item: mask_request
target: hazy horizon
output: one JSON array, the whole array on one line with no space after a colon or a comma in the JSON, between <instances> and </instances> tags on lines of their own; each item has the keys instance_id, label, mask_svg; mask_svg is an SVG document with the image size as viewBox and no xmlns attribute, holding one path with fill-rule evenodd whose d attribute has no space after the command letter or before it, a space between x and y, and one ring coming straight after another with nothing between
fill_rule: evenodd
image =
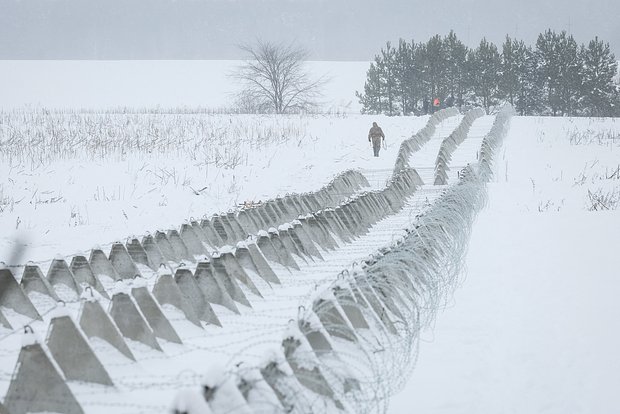
<instances>
[{"instance_id":1,"label":"hazy horizon","mask_svg":"<svg viewBox=\"0 0 620 414\"><path fill-rule=\"evenodd\" d=\"M260 39L299 43L308 48L311 60L370 60L387 41L396 41L400 38L424 41L435 34L446 34L453 29L463 42L472 48L484 37L499 45L507 34L533 45L538 34L549 28L558 31L565 30L574 35L578 43L586 43L596 36L609 43L616 56L620 56L620 2L609 0L595 0L590 2L550 0L545 2L526 0L518 2L500 2L488 0L447 0L443 2L347 0L154 0L55 0L3 0L0 4L0 59L86 59L115 60L138 59L237 59L244 57L236 45Z\"/></svg>"}]
</instances>

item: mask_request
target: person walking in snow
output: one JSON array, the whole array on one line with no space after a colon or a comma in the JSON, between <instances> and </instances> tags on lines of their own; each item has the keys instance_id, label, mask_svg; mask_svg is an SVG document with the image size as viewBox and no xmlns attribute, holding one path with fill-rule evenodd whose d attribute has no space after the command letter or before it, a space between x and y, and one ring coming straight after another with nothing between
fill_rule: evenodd
<instances>
[{"instance_id":1,"label":"person walking in snow","mask_svg":"<svg viewBox=\"0 0 620 414\"><path fill-rule=\"evenodd\" d=\"M373 122L373 125L369 131L368 138L369 142L372 142L372 145L375 157L379 157L379 152L381 148L382 140L385 141L385 137L382 129L378 126L376 122Z\"/></svg>"}]
</instances>

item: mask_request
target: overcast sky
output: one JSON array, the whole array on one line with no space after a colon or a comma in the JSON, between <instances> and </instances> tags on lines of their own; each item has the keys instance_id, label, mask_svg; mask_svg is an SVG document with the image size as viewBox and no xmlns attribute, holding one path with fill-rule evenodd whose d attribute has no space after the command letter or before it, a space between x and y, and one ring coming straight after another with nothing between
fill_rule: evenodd
<instances>
[{"instance_id":1,"label":"overcast sky","mask_svg":"<svg viewBox=\"0 0 620 414\"><path fill-rule=\"evenodd\" d=\"M452 28L468 46L475 46L483 36L496 43L501 43L506 34L534 43L538 34L548 28L570 31L579 43L584 43L596 36L610 43L616 57L620 57L620 0L437 0L431 1L397 0L0 0L0 59L233 59L242 57L236 45L258 38L269 40L294 41L308 47L314 60L370 60L388 40L395 41L402 37L409 40L424 41L436 33L447 34Z\"/></svg>"}]
</instances>

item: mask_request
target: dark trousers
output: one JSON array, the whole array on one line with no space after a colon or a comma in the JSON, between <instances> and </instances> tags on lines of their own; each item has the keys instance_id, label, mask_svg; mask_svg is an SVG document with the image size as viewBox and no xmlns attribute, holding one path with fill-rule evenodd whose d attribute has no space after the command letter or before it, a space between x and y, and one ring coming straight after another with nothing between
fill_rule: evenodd
<instances>
[{"instance_id":1,"label":"dark trousers","mask_svg":"<svg viewBox=\"0 0 620 414\"><path fill-rule=\"evenodd\" d=\"M372 144L373 148L374 156L377 157L379 156L379 152L381 148L381 137L375 138L374 136L372 139Z\"/></svg>"}]
</instances>

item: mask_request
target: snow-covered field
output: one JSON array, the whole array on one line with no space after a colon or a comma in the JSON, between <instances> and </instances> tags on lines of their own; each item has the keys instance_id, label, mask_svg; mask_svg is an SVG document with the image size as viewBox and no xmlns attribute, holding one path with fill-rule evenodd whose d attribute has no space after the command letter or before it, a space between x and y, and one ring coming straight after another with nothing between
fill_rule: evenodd
<instances>
[{"instance_id":1,"label":"snow-covered field","mask_svg":"<svg viewBox=\"0 0 620 414\"><path fill-rule=\"evenodd\" d=\"M0 108L6 109L30 105L59 108L92 108L103 109L120 107L139 108L204 108L214 110L230 108L234 100L233 94L239 91L229 76L239 65L238 61L42 61L18 61L2 60L0 64ZM308 70L318 77L324 76L328 81L325 85L321 101L323 109L335 112L358 113L361 107L354 91L362 90L370 62L342 62L314 61L308 63Z\"/></svg>"},{"instance_id":2,"label":"snow-covered field","mask_svg":"<svg viewBox=\"0 0 620 414\"><path fill-rule=\"evenodd\" d=\"M0 260L16 266L33 260L44 272L56 253L69 257L98 245L107 253L112 242L176 227L194 218L226 211L243 202L263 200L288 193L318 190L338 173L354 167L367 177L372 189L383 189L391 175L400 143L424 127L429 117L388 117L353 115L255 116L198 113L122 113L100 109L111 106L224 107L225 73L231 62L111 62L104 65L88 62L1 62L0 123ZM615 412L618 405L620 335L614 329L620 316L617 241L620 223L620 119L512 118L505 144L495 158L495 176L488 186L489 202L475 224L461 284L431 330L423 331L416 367L404 390L394 396L387 412L505 413L514 412ZM301 270L292 270L270 262L282 285L271 284L248 271L262 297L241 286L252 306L239 305L239 315L218 304L211 304L222 326L194 326L171 304L161 307L183 341L183 345L161 340L162 353L127 339L137 362L129 360L103 341L93 340L91 344L115 384L111 387L68 381L86 413L164 413L181 387L196 390L216 363L234 371L237 365L261 362L269 350L279 347L289 321L343 270L402 237L417 215L431 206L443 187L432 185L437 150L464 117L458 114L440 123L428 142L408 160L426 184L406 202L402 210L383 218L366 234L349 243L339 237L336 251L321 250L324 261L295 256ZM1 311L15 329L0 328L0 396L5 394L13 375L26 318L2 306ZM458 170L476 161L482 139L490 130L494 116L476 118L464 142L451 154L449 184L456 182ZM338 77L327 99L341 110L363 82L365 64L332 65ZM30 298L45 312L44 321L31 323L36 335L43 341L50 317L59 312L77 316L80 300L68 300L64 307L34 293ZM375 159L365 137L373 120L386 131L388 147ZM72 108L93 107L94 112L50 111L34 108L12 110L26 103ZM152 288L159 275L142 265L143 283ZM132 283L102 280L109 292L126 290ZM383 408L379 390L368 398L368 407ZM32 77L32 85L20 89L16 82L25 77ZM190 82L202 71L209 74L203 84ZM407 379L398 377L385 383L402 384ZM57 92L65 87L74 92L65 96ZM20 266L12 268L19 280ZM105 309L110 301L99 298ZM189 270L197 264L187 260Z\"/></svg>"},{"instance_id":3,"label":"snow-covered field","mask_svg":"<svg viewBox=\"0 0 620 414\"><path fill-rule=\"evenodd\" d=\"M620 405L620 360L616 355L620 345L620 335L616 329L620 316L620 258L618 254L620 226L618 194L620 190L620 119L559 119L514 117L505 144L495 180L489 186L489 205L480 215L473 232L467 262L467 276L446 310L438 315L436 326L423 335L417 367L407 387L393 398L389 412L395 414L416 413L614 413Z\"/></svg>"}]
</instances>

